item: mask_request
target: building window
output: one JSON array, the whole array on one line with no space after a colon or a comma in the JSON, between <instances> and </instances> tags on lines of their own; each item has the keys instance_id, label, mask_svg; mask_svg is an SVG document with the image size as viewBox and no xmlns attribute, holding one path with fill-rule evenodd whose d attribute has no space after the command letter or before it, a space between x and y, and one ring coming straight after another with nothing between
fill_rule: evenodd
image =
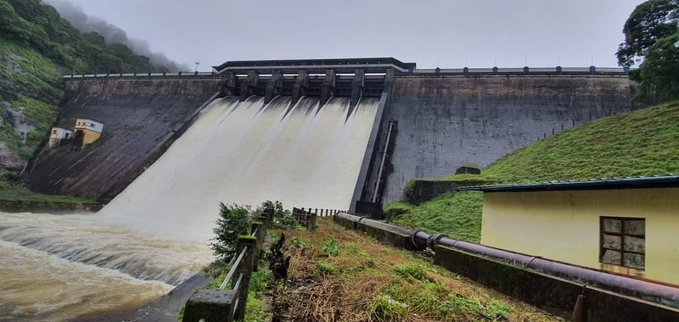
<instances>
[{"instance_id":1,"label":"building window","mask_svg":"<svg viewBox=\"0 0 679 322\"><path fill-rule=\"evenodd\" d=\"M601 217L600 256L600 263L612 264L642 270L645 268L645 218L606 217Z\"/></svg>"}]
</instances>

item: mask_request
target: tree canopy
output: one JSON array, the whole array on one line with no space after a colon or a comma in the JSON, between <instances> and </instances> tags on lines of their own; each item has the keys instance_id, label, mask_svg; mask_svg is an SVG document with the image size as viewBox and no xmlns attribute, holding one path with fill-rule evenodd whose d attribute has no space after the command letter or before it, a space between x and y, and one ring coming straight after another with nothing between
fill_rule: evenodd
<instances>
[{"instance_id":1,"label":"tree canopy","mask_svg":"<svg viewBox=\"0 0 679 322\"><path fill-rule=\"evenodd\" d=\"M106 44L102 36L94 32L84 33L75 28L52 7L44 4L39 0L0 0L0 37L31 47L63 68L65 73L110 73L133 72L163 72L168 71L166 66L152 64L148 57L136 54L124 44Z\"/></svg>"},{"instance_id":2,"label":"tree canopy","mask_svg":"<svg viewBox=\"0 0 679 322\"><path fill-rule=\"evenodd\" d=\"M649 48L646 58L640 70L639 77L641 81L642 89L639 98L649 100L655 100L662 101L679 98L679 32L667 37L663 38L659 40Z\"/></svg>"},{"instance_id":3,"label":"tree canopy","mask_svg":"<svg viewBox=\"0 0 679 322\"><path fill-rule=\"evenodd\" d=\"M630 77L641 83L641 90L636 99L648 101L661 101L679 98L679 0L649 0L636 7L624 25L625 42L621 43L617 52L618 62L621 66L629 67L639 63L640 68L630 73Z\"/></svg>"},{"instance_id":4,"label":"tree canopy","mask_svg":"<svg viewBox=\"0 0 679 322\"><path fill-rule=\"evenodd\" d=\"M619 45L619 49L616 53L619 65L630 67L636 63L640 63L650 47L662 38L670 36L679 30L679 0L649 0L637 6L625 23L623 30L625 37L625 41Z\"/></svg>"}]
</instances>

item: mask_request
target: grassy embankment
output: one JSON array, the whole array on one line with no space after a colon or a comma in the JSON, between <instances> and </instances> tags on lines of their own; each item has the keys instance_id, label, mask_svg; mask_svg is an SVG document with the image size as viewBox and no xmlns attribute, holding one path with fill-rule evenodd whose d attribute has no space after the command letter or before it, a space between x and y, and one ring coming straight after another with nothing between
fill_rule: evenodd
<instances>
[{"instance_id":1,"label":"grassy embankment","mask_svg":"<svg viewBox=\"0 0 679 322\"><path fill-rule=\"evenodd\" d=\"M289 282L281 297L291 319L295 321L447 321L512 320L549 321L558 319L533 307L508 297L453 274L407 251L383 245L368 237L334 224L329 218L321 218L315 232L302 229L284 231L287 237L287 252L292 258L289 270ZM256 307L263 307L260 302Z\"/></svg>"},{"instance_id":2,"label":"grassy embankment","mask_svg":"<svg viewBox=\"0 0 679 322\"><path fill-rule=\"evenodd\" d=\"M679 173L679 100L625 114L599 119L574 129L568 130L551 138L537 142L503 157L483 170L481 176L460 175L439 179L460 182L482 179L489 183L519 183L542 182L557 180L579 180L636 176L647 176ZM398 201L387 208L393 222L400 225L420 228L439 233L445 233L455 238L476 242L480 240L481 215L483 198L481 192L450 192L433 200L417 205Z\"/></svg>"},{"instance_id":3,"label":"grassy embankment","mask_svg":"<svg viewBox=\"0 0 679 322\"><path fill-rule=\"evenodd\" d=\"M10 173L0 174L0 211L8 211L12 212L23 211L65 211L78 210L91 211L98 210L101 206L99 203L91 199L71 196L59 195L50 195L35 193L30 191L25 188L17 181L8 178L13 178L16 176Z\"/></svg>"},{"instance_id":4,"label":"grassy embankment","mask_svg":"<svg viewBox=\"0 0 679 322\"><path fill-rule=\"evenodd\" d=\"M381 244L371 238L334 224L330 218L321 218L318 223L318 229L312 232L302 228L270 231L264 250L283 232L286 236L286 254L291 256L288 282L283 289L272 281L272 274L265 261L259 263L260 271L252 272L245 321L254 322L270 321L272 317L272 300L274 292L278 292L284 314L294 321L487 321L509 320L514 321L560 321L560 319L531 306L481 286L471 281L453 274L410 252ZM225 270L209 287L217 289L221 284L228 270Z\"/></svg>"}]
</instances>

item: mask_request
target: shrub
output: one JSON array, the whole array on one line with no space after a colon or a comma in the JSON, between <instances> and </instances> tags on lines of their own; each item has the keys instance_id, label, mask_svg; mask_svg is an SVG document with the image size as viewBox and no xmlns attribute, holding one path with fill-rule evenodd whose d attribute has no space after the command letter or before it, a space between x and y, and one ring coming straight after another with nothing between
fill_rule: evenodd
<instances>
[{"instance_id":1,"label":"shrub","mask_svg":"<svg viewBox=\"0 0 679 322\"><path fill-rule=\"evenodd\" d=\"M339 243L334 237L329 238L322 247L321 250L322 253L331 256L338 256L341 250Z\"/></svg>"},{"instance_id":2,"label":"shrub","mask_svg":"<svg viewBox=\"0 0 679 322\"><path fill-rule=\"evenodd\" d=\"M298 223L290 211L283 209L283 204L279 201L272 201L268 200L263 202L259 210L263 212L264 210L273 211L273 215L274 223L277 227L284 228L292 228L296 227Z\"/></svg>"},{"instance_id":3,"label":"shrub","mask_svg":"<svg viewBox=\"0 0 679 322\"><path fill-rule=\"evenodd\" d=\"M250 210L250 206L240 206L237 204L228 204L220 203L220 217L217 221L217 227L213 230L216 236L212 240L210 245L216 257L224 262L228 262L235 254L239 236L248 234L251 222Z\"/></svg>"}]
</instances>

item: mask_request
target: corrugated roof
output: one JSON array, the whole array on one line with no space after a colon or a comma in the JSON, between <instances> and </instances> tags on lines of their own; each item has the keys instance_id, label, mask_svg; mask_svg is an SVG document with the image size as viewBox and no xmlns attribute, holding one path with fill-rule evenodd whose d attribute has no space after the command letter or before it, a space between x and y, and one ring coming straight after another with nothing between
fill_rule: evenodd
<instances>
[{"instance_id":1,"label":"corrugated roof","mask_svg":"<svg viewBox=\"0 0 679 322\"><path fill-rule=\"evenodd\" d=\"M644 177L635 177L604 179L593 179L585 181L555 181L542 183L514 184L485 185L461 187L456 190L463 191L505 192L551 191L581 190L629 189L652 188L666 188L679 187L679 175L668 175Z\"/></svg>"}]
</instances>

